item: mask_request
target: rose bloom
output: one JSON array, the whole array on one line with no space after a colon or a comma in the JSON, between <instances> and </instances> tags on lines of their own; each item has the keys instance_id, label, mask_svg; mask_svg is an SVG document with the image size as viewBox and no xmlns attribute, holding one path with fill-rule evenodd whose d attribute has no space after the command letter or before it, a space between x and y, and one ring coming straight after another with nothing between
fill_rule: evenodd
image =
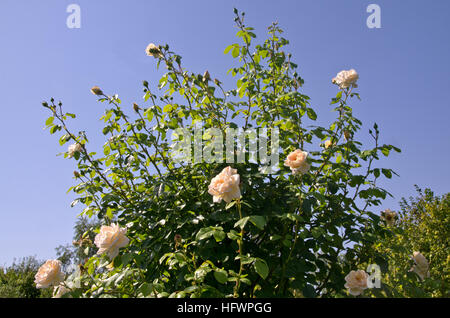
<instances>
[{"instance_id":1,"label":"rose bloom","mask_svg":"<svg viewBox=\"0 0 450 318\"><path fill-rule=\"evenodd\" d=\"M354 296L357 296L361 294L367 287L367 281L368 275L365 271L361 270L355 271L352 270L345 278L346 284L343 286L348 289L349 293Z\"/></svg>"},{"instance_id":2,"label":"rose bloom","mask_svg":"<svg viewBox=\"0 0 450 318\"><path fill-rule=\"evenodd\" d=\"M228 204L234 199L240 199L241 194L239 186L240 180L240 176L237 172L237 170L232 168L229 166L224 168L221 173L212 179L208 188L208 193L213 195L213 202L221 202L223 198Z\"/></svg>"},{"instance_id":3,"label":"rose bloom","mask_svg":"<svg viewBox=\"0 0 450 318\"><path fill-rule=\"evenodd\" d=\"M81 152L82 148L81 144L77 143L73 144L68 147L68 156L69 158L73 157L73 155L77 152Z\"/></svg>"},{"instance_id":4,"label":"rose bloom","mask_svg":"<svg viewBox=\"0 0 450 318\"><path fill-rule=\"evenodd\" d=\"M324 144L326 149L330 147L332 144L331 140L326 140Z\"/></svg>"},{"instance_id":5,"label":"rose bloom","mask_svg":"<svg viewBox=\"0 0 450 318\"><path fill-rule=\"evenodd\" d=\"M349 70L344 70L338 73L336 77L332 79L332 83L337 84L341 89L345 89L351 87L349 86L357 87L356 83L359 77L358 73L353 69Z\"/></svg>"},{"instance_id":6,"label":"rose bloom","mask_svg":"<svg viewBox=\"0 0 450 318\"><path fill-rule=\"evenodd\" d=\"M413 251L412 259L414 260L415 264L409 271L413 271L418 274L422 281L425 277L430 277L429 268L429 264L426 258L419 252L415 251L414 253Z\"/></svg>"},{"instance_id":7,"label":"rose bloom","mask_svg":"<svg viewBox=\"0 0 450 318\"><path fill-rule=\"evenodd\" d=\"M57 286L60 282L64 280L64 274L61 270L61 262L58 260L47 260L39 269L35 276L36 288L46 288L50 286Z\"/></svg>"},{"instance_id":8,"label":"rose bloom","mask_svg":"<svg viewBox=\"0 0 450 318\"><path fill-rule=\"evenodd\" d=\"M389 210L391 209L387 209L383 211L382 214L381 218L386 222L386 225L391 226L393 226L394 225L397 213L393 211Z\"/></svg>"},{"instance_id":9,"label":"rose bloom","mask_svg":"<svg viewBox=\"0 0 450 318\"><path fill-rule=\"evenodd\" d=\"M129 239L125 235L128 229L124 228L120 228L118 224L113 223L111 226L107 226L103 225L100 229L100 233L96 235L94 243L99 249L97 254L101 254L106 253L112 261L119 253L119 248L124 247L129 243Z\"/></svg>"},{"instance_id":10,"label":"rose bloom","mask_svg":"<svg viewBox=\"0 0 450 318\"><path fill-rule=\"evenodd\" d=\"M156 58L162 57L161 51L160 50L155 44L151 43L146 47L146 53L148 56L152 56Z\"/></svg>"},{"instance_id":11,"label":"rose bloom","mask_svg":"<svg viewBox=\"0 0 450 318\"><path fill-rule=\"evenodd\" d=\"M293 152L290 153L284 163L284 165L290 167L292 173L297 174L297 173L304 174L309 170L310 166L307 162L307 159L308 153L299 149L298 149Z\"/></svg>"},{"instance_id":12,"label":"rose bloom","mask_svg":"<svg viewBox=\"0 0 450 318\"><path fill-rule=\"evenodd\" d=\"M66 288L64 284L60 284L60 285L54 287L54 289L53 293L52 298L60 298L65 294L68 292L70 292L70 289Z\"/></svg>"}]
</instances>

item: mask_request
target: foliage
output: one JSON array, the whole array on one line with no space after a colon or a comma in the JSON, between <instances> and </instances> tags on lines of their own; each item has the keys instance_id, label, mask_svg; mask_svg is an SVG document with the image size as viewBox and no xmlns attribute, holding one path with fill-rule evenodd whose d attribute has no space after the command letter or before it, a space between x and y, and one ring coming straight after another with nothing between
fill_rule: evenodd
<instances>
[{"instance_id":1,"label":"foliage","mask_svg":"<svg viewBox=\"0 0 450 318\"><path fill-rule=\"evenodd\" d=\"M50 297L52 292L51 290L37 289L34 282L34 277L38 269L43 262L38 260L32 256L25 257L13 262L11 266L4 268L0 268L0 298L31 298Z\"/></svg>"},{"instance_id":2,"label":"foliage","mask_svg":"<svg viewBox=\"0 0 450 318\"><path fill-rule=\"evenodd\" d=\"M418 196L407 201L403 199L401 203L401 211L395 226L391 228L392 233L373 245L374 254L383 255L386 266L382 280L386 287L390 289L394 296L401 297L450 297L450 260L449 251L450 223L450 193L438 197L429 189L422 190L417 187ZM419 251L428 259L430 276L422 281L418 275L409 271L414 264L411 257L414 251Z\"/></svg>"},{"instance_id":3,"label":"foliage","mask_svg":"<svg viewBox=\"0 0 450 318\"><path fill-rule=\"evenodd\" d=\"M181 64L181 56L169 50L169 45L152 48L151 55L168 69L157 84L160 95L156 95L148 82L144 81L144 102L133 104L134 114L126 114L118 95L107 96L98 87L93 92L105 106L103 134L108 138L99 154L90 148L86 132L72 133L67 122L76 115L62 111L62 102L56 103L53 98L42 105L52 113L45 123L51 134L61 131L60 144L78 143L82 146L72 154L78 167L75 176L78 183L70 189L79 196L73 204L84 204L82 214L89 217L96 216L106 225L114 219L123 227L127 227L130 242L112 262L105 256L93 255L82 267L80 272L69 277L75 287L68 295L78 297L305 297L346 296L344 276L357 265L360 248L374 244L378 236L387 231L380 223L380 217L369 210L390 194L375 183L381 177L391 178L394 173L391 169L374 166L381 155L387 156L399 148L380 143L380 132L376 123L370 131L374 145L366 149L357 138L363 123L353 115L349 102L359 96L352 87L340 89L331 101L337 118L327 127L312 125L318 117L308 97L300 92L304 81L299 75L291 54L284 51L289 41L282 36L283 31L275 23L268 28L268 39L256 46L254 30L244 24L244 15L236 12L237 37L241 40L224 49L240 64L228 71L237 79L235 88L226 91L220 80L210 78L209 73L203 75L188 72ZM202 162L194 164L175 163L171 155L170 132L181 127L192 131L200 121L204 129L218 128L225 133L228 127L279 128L279 149L283 161L291 151L299 148L309 152L310 171L302 175L294 175L281 163L277 171L268 175L261 173L259 164L250 162L248 152L244 163L231 163L240 175L242 199L229 203L213 203L207 184L228 164ZM205 153L213 141L204 138ZM331 147L318 147L326 140L331 140ZM347 262L336 262L344 256Z\"/></svg>"},{"instance_id":4,"label":"foliage","mask_svg":"<svg viewBox=\"0 0 450 318\"><path fill-rule=\"evenodd\" d=\"M74 235L72 244L61 245L56 247L56 251L57 259L61 261L64 272L68 273L74 270L73 266L85 264L83 263L97 252L94 246L95 229L100 226L100 220L91 220L86 217L81 217L77 219L74 228Z\"/></svg>"}]
</instances>

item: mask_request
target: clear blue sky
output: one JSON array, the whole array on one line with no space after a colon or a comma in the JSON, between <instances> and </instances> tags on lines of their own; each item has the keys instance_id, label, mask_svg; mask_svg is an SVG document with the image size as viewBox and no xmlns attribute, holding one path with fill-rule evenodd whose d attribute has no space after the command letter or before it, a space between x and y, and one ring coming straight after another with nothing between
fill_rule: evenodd
<instances>
[{"instance_id":1,"label":"clear blue sky","mask_svg":"<svg viewBox=\"0 0 450 318\"><path fill-rule=\"evenodd\" d=\"M142 99L141 83L144 78L153 84L163 72L155 70L155 61L145 55L144 50L148 43L168 44L183 57L184 66L201 74L207 68L212 76L227 82L226 72L232 60L231 56L223 54L224 47L236 41L233 19L233 6L246 13L246 23L255 27L258 38L262 39L270 22L278 21L291 43L289 47L305 81L304 93L311 97L312 103L323 122L332 118L329 101L337 92L330 80L341 69L355 68L360 73L359 90L363 101L353 103L355 113L364 123L364 133L376 122L380 125L382 142L399 146L403 151L382 162L380 166L393 168L401 176L381 184L396 196L387 200L379 210L386 208L397 209L401 197L415 195L413 184L432 188L438 195L449 191L450 170L449 166L450 148L450 40L450 1L313 0L279 1L175 1L49 0L41 1L1 0L0 5L0 29L2 43L0 53L1 146L0 217L0 264L10 264L14 257L34 255L41 259L54 258L56 246L71 242L73 224L82 207L69 208L74 195L65 192L73 183L74 160L66 160L55 155L67 149L60 147L56 138L43 129L48 114L40 105L42 101L53 97L64 102L66 110L79 115L72 127L75 131L85 129L95 145L102 144L99 128L103 107L88 90L96 84L109 94L118 93L124 103L129 105ZM366 8L371 2L381 6L381 29L368 29L366 25ZM69 29L66 25L66 8L71 2L81 6L81 29Z\"/></svg>"}]
</instances>

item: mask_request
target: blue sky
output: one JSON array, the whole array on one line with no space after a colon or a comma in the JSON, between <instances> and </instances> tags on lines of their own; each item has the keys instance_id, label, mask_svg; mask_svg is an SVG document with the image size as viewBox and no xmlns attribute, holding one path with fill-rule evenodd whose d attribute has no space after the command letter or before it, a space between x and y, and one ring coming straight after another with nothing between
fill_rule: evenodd
<instances>
[{"instance_id":1,"label":"blue sky","mask_svg":"<svg viewBox=\"0 0 450 318\"><path fill-rule=\"evenodd\" d=\"M233 62L231 56L222 54L227 45L236 42L233 7L246 12L246 24L255 27L258 39L263 40L268 25L277 20L291 43L288 49L299 66L299 72L305 80L304 93L310 96L322 124L333 118L329 101L336 93L336 88L330 80L342 69L355 68L360 75L359 86L362 101L353 103L354 113L365 124L359 139L369 142L366 132L376 121L380 127L382 142L398 146L403 150L378 165L393 168L401 177L380 183L396 197L386 200L378 210L386 208L397 209L400 198L416 194L413 185L432 188L438 195L449 191L450 119L450 44L448 40L450 1L312 0L285 1L175 1L49 0L41 1L1 0L0 5L0 25L2 44L0 52L1 147L0 216L0 264L10 264L14 257L34 255L41 259L54 258L56 246L71 242L73 224L82 207L69 208L74 196L65 192L73 183L74 160L66 160L55 155L67 149L60 147L56 138L43 129L48 114L39 104L51 97L63 101L65 109L78 115L72 126L73 131L86 130L95 147L103 142L99 129L103 107L88 90L96 84L109 94L118 93L125 105L142 99L142 79L154 84L164 72L155 70L155 60L146 56L144 50L148 43L169 44L171 49L182 55L184 66L193 71L201 73L207 68L211 75L226 83L232 80L225 73ZM70 29L66 27L67 5L77 3L81 9L81 29ZM381 7L381 29L369 29L366 25L367 7L372 2Z\"/></svg>"}]
</instances>

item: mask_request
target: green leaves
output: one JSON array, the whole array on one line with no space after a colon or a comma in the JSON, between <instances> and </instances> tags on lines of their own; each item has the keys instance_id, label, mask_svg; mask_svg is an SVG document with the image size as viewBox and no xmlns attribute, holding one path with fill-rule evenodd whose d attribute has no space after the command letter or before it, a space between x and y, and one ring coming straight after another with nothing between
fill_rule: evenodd
<instances>
[{"instance_id":1,"label":"green leaves","mask_svg":"<svg viewBox=\"0 0 450 318\"><path fill-rule=\"evenodd\" d=\"M266 224L266 219L262 216L257 215L254 215L250 216L244 217L238 221L234 224L234 227L238 227L242 229L246 226L247 222L249 221L259 229L262 230Z\"/></svg>"},{"instance_id":2,"label":"green leaves","mask_svg":"<svg viewBox=\"0 0 450 318\"><path fill-rule=\"evenodd\" d=\"M284 47L290 42L282 36L282 31L277 24L270 26L268 40L249 46L256 36L251 27L246 27L240 14L236 19L239 41L226 47L224 53L237 59L229 71L238 80L230 88L214 77L208 79L200 74L188 71L181 63L181 57L162 45L158 48L163 56L156 62L165 64L166 73L151 85L144 80L144 101L137 107L126 106L131 115L124 111L117 94L99 99L105 107L102 130L105 141L100 151L93 148L74 155L76 185L72 186L84 215L98 217L104 225L113 222L127 225L130 242L115 259L113 268L99 271L99 258L92 258L86 264L80 295L91 297L113 296L134 297L226 297L230 296L289 297L300 294L306 297L342 295L344 270L360 260L359 244L375 241L388 231L368 211L373 211L389 193L377 186L376 179L382 175L390 179L395 172L387 168L376 168L375 160L400 150L390 145L380 145L378 126L374 125L374 143L365 149L357 139L362 123L352 115L352 108L347 103L349 90L339 90L331 103L335 105L336 119L325 127L309 125L318 118L317 107L311 107L309 96L299 93L304 81L297 72L297 63ZM257 146L256 150L243 151L245 162L226 162L239 172L242 200L229 203L214 203L208 191L212 179L225 165L225 157L223 162L207 162L202 158L194 164L177 161L170 133L181 127L193 132L201 122L203 129L251 128L276 128L283 160L295 149L309 151L310 170L302 175L294 175L280 162L277 173L267 175L261 172L262 162L249 160L262 157L263 143L248 135L242 143ZM62 129L70 131L64 120L76 117L68 112L60 118L58 106L53 101L45 106L52 114L45 122L52 134ZM218 138L210 134L199 135L202 144L192 154L205 153ZM64 132L58 142L62 145L72 139L87 144L85 132L73 133ZM331 140L333 147L323 148L324 140ZM354 257L349 260L341 258L343 251ZM274 136L274 129L266 133Z\"/></svg>"},{"instance_id":3,"label":"green leaves","mask_svg":"<svg viewBox=\"0 0 450 318\"><path fill-rule=\"evenodd\" d=\"M207 239L213 236L215 238L216 242L219 242L223 240L226 236L225 232L224 232L222 227L206 227L208 228L203 228L199 230L196 236L196 240L200 241L203 240Z\"/></svg>"},{"instance_id":4,"label":"green leaves","mask_svg":"<svg viewBox=\"0 0 450 318\"><path fill-rule=\"evenodd\" d=\"M261 278L266 279L269 273L269 268L267 264L263 259L257 258L254 263L254 268L257 274L261 276Z\"/></svg>"},{"instance_id":5,"label":"green leaves","mask_svg":"<svg viewBox=\"0 0 450 318\"><path fill-rule=\"evenodd\" d=\"M226 271L222 269L215 269L214 272L214 276L217 281L222 284L226 284L228 281L228 276L227 271Z\"/></svg>"}]
</instances>

